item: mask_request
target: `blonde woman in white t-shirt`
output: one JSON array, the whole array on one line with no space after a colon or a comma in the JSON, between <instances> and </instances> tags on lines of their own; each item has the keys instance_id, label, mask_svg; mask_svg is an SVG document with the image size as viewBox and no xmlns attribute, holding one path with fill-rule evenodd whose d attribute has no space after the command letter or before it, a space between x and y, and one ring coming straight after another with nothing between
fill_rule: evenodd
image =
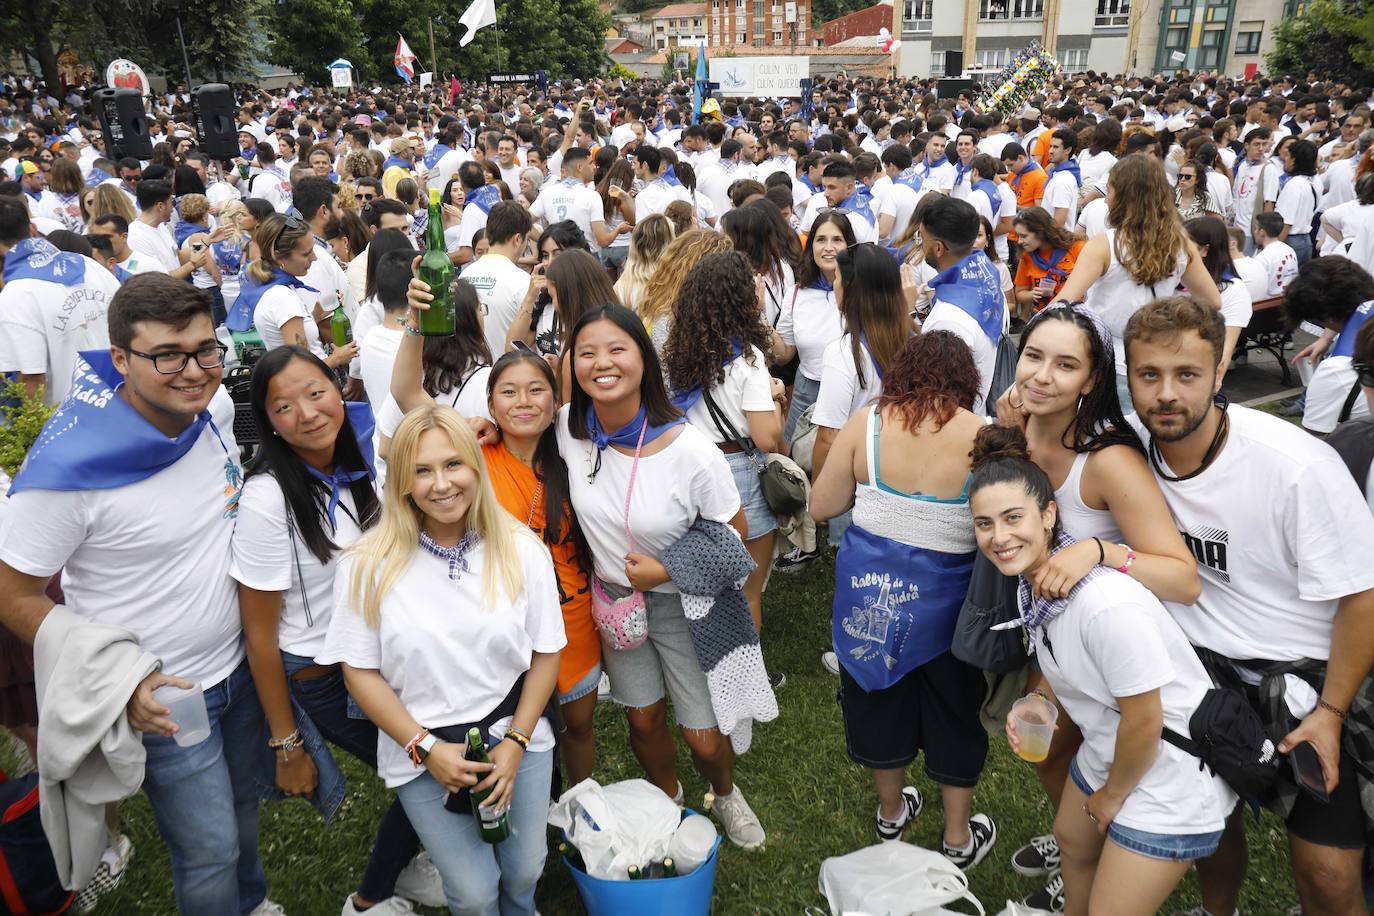
<instances>
[{"instance_id":1,"label":"blonde woman in white t-shirt","mask_svg":"<svg viewBox=\"0 0 1374 916\"><path fill-rule=\"evenodd\" d=\"M546 711L555 687L565 637L554 568L547 549L527 527L501 507L492 489L482 454L465 421L452 408L433 406L414 409L396 430L380 520L341 558L334 584L335 610L320 663L341 661L349 692L379 729L378 770L394 790L438 869L452 912L534 914L534 891L545 862L545 835L555 738ZM466 791L488 791L482 822L504 811L510 834L497 846L483 841ZM467 762L465 738L470 726L486 734L490 763Z\"/></svg>"}]
</instances>

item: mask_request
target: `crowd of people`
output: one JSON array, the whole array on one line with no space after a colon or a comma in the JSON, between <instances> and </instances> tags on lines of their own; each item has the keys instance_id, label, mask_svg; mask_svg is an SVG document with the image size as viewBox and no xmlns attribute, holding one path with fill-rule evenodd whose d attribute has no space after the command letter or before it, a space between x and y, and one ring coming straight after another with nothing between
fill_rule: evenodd
<instances>
[{"instance_id":1,"label":"crowd of people","mask_svg":"<svg viewBox=\"0 0 1374 916\"><path fill-rule=\"evenodd\" d=\"M1167 77L1056 76L1020 111L980 111L972 91L942 98L933 79L818 78L808 99L710 99L694 114L689 84L652 81L414 90L239 90L237 157L203 151L182 90L152 98L150 161L111 152L81 91L60 100L13 80L0 95L0 370L56 409L0 503L0 723L24 740L64 817L44 817L67 887L106 888L131 854L110 801L143 789L166 844L180 912L277 914L260 861L259 796L309 798L327 819L349 791L334 754L351 754L395 793L343 913L406 913L418 902L464 914L531 914L545 863L550 788L595 775L597 698L620 704L643 776L682 806L678 740L710 789L709 810L735 847L758 848L769 831L734 777L736 753L769 754L766 727L788 695L761 642L770 573L801 570L834 548L831 652L848 758L873 773L875 839L899 842L927 801L905 775L918 756L941 795L943 856L971 870L998 842L997 806L974 803L993 735L1029 759L1055 816L1011 861L1018 874L1043 880L1024 906L1074 914L1154 914L1196 864L1205 916L1236 914L1247 861L1243 811L1257 800L1282 817L1302 914L1365 913L1365 855L1374 820L1374 571L1360 545L1374 542L1374 185L1373 90L1316 74L1242 80L1183 71ZM1057 708L1053 741L1037 755L978 665L951 650L974 582L1014 582L1007 609L1030 657L1013 686ZM1309 383L1290 423L1221 394L1255 310L1276 301L1315 338L1292 355ZM1217 689L1263 726L1278 782L1258 799L1197 757ZM202 688L210 736L186 747L158 687ZM450 289L432 289L416 266L439 250L453 270ZM74 669L86 673L80 697L35 690ZM453 313L453 333L425 334L436 294ZM466 754L469 727L483 735L488 763ZM500 815L509 838L483 842Z\"/></svg>"}]
</instances>

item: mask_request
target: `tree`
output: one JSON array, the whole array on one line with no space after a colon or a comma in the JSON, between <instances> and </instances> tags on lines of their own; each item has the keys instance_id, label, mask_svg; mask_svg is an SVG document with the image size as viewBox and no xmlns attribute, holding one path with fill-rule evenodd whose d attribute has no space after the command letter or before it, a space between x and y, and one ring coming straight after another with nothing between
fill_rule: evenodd
<instances>
[{"instance_id":1,"label":"tree","mask_svg":"<svg viewBox=\"0 0 1374 916\"><path fill-rule=\"evenodd\" d=\"M1266 65L1272 74L1306 74L1310 69L1320 73L1324 79L1346 79L1363 86L1374 80L1374 51L1368 43L1374 40L1374 8L1366 10L1356 3L1342 3L1337 0L1312 0L1302 15L1282 20L1275 29L1273 50L1266 56Z\"/></svg>"},{"instance_id":2,"label":"tree","mask_svg":"<svg viewBox=\"0 0 1374 916\"><path fill-rule=\"evenodd\" d=\"M273 5L266 21L269 40L266 51L268 61L301 74L308 83L323 82L327 77L327 64L341 57L353 63L361 80L377 79L377 69L363 54L361 29L351 0L293 0Z\"/></svg>"},{"instance_id":3,"label":"tree","mask_svg":"<svg viewBox=\"0 0 1374 916\"><path fill-rule=\"evenodd\" d=\"M811 28L812 32L819 32L825 23L868 7L872 5L871 0L813 0L810 10Z\"/></svg>"}]
</instances>

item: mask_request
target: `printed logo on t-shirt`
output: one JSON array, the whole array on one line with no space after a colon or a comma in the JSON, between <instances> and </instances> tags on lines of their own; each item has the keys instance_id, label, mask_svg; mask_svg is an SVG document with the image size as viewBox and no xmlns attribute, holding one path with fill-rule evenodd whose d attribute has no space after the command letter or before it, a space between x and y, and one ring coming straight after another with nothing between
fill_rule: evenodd
<instances>
[{"instance_id":1,"label":"printed logo on t-shirt","mask_svg":"<svg viewBox=\"0 0 1374 916\"><path fill-rule=\"evenodd\" d=\"M225 504L223 517L227 519L236 518L238 511L240 498L243 482L243 476L237 463L230 457L225 460L225 475L226 481L223 492Z\"/></svg>"},{"instance_id":2,"label":"printed logo on t-shirt","mask_svg":"<svg viewBox=\"0 0 1374 916\"><path fill-rule=\"evenodd\" d=\"M1209 571L1225 584L1230 582L1227 560L1227 552L1230 532L1219 528L1200 528L1195 532L1181 531L1185 541L1200 567Z\"/></svg>"}]
</instances>

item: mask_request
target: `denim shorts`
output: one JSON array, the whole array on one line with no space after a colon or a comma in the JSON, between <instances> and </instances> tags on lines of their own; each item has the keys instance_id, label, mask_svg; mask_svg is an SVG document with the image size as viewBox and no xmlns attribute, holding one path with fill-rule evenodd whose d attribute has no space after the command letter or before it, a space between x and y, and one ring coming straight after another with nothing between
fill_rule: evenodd
<instances>
[{"instance_id":1,"label":"denim shorts","mask_svg":"<svg viewBox=\"0 0 1374 916\"><path fill-rule=\"evenodd\" d=\"M765 499L759 476L759 464L745 452L735 452L724 455L730 467L745 514L748 534L746 540L756 539L777 529L777 517Z\"/></svg>"},{"instance_id":2,"label":"denim shorts","mask_svg":"<svg viewBox=\"0 0 1374 916\"><path fill-rule=\"evenodd\" d=\"M598 662L592 666L588 673L567 691L558 693L558 701L560 705L567 704L582 698L598 689L602 673L602 665Z\"/></svg>"},{"instance_id":3,"label":"denim shorts","mask_svg":"<svg viewBox=\"0 0 1374 916\"><path fill-rule=\"evenodd\" d=\"M1210 856L1216 851L1223 836L1224 830L1195 834L1163 834L1144 831L1124 826L1114 821L1108 828L1108 837L1122 848L1148 858L1169 861L1190 861ZM1070 776L1074 783L1085 795L1090 796L1096 791L1086 781L1075 758L1071 763Z\"/></svg>"}]
</instances>

